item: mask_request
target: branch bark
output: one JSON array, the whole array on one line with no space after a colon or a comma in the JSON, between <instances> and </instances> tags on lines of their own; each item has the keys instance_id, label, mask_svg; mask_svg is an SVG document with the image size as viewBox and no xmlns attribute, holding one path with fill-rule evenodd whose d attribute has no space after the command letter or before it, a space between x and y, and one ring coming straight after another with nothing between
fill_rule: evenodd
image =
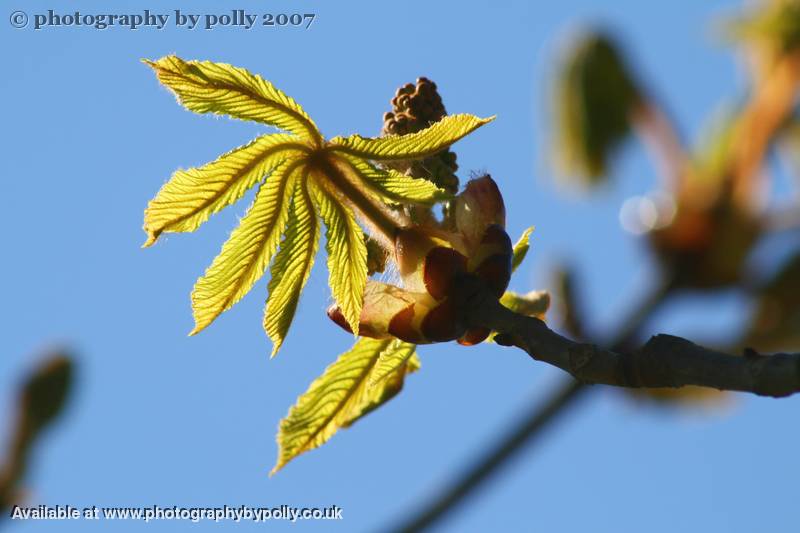
<instances>
[{"instance_id":1,"label":"branch bark","mask_svg":"<svg viewBox=\"0 0 800 533\"><path fill-rule=\"evenodd\" d=\"M397 533L409 533L423 531L443 519L501 470L520 452L539 438L585 395L585 391L594 390L570 377L557 387L552 395L540 405L533 406L516 424L494 443L488 445L481 455L451 483L438 492L436 497L426 502L420 511L388 530ZM660 281L629 314L621 329L609 342L613 350L624 350L639 336L639 332L658 307L666 301L675 289L674 279L667 278ZM565 270L566 276L562 279L560 300L566 308L564 312L570 316L565 325L573 338L582 339L586 337L580 303L576 297L573 277Z\"/></svg>"},{"instance_id":2,"label":"branch bark","mask_svg":"<svg viewBox=\"0 0 800 533\"><path fill-rule=\"evenodd\" d=\"M800 354L777 354L766 356L749 350L742 356L731 355L697 345L683 338L662 334L654 336L640 348L625 352L607 350L590 343L572 341L551 330L539 319L518 314L506 308L476 279L469 275L460 280L466 296L462 303L466 321L469 327L486 327L498 332L495 341L500 345L520 347L534 359L545 362L564 370L583 383L635 388L681 387L691 385L715 388L721 390L748 392L763 396L784 397L800 391Z\"/></svg>"}]
</instances>

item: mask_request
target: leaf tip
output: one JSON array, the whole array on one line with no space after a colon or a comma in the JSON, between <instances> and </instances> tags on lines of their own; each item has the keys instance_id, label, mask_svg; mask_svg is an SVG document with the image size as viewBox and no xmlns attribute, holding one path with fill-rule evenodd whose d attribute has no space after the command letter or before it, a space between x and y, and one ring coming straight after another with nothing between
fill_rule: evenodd
<instances>
[{"instance_id":1,"label":"leaf tip","mask_svg":"<svg viewBox=\"0 0 800 533\"><path fill-rule=\"evenodd\" d=\"M142 244L141 248L148 248L152 246L156 242L158 237L156 234L152 233L148 233L148 235L146 241Z\"/></svg>"},{"instance_id":2,"label":"leaf tip","mask_svg":"<svg viewBox=\"0 0 800 533\"><path fill-rule=\"evenodd\" d=\"M275 358L282 344L281 342L277 341L273 343L273 345L272 350L270 355L270 359L271 359Z\"/></svg>"},{"instance_id":3,"label":"leaf tip","mask_svg":"<svg viewBox=\"0 0 800 533\"><path fill-rule=\"evenodd\" d=\"M145 223L143 229L147 235L147 239L142 246L142 248L146 248L152 246L158 239L162 233L162 229L153 229L147 219L145 217Z\"/></svg>"},{"instance_id":4,"label":"leaf tip","mask_svg":"<svg viewBox=\"0 0 800 533\"><path fill-rule=\"evenodd\" d=\"M195 324L192 330L189 332L188 336L194 336L201 332L202 331L207 327L208 323L204 322L200 322L195 316Z\"/></svg>"}]
</instances>

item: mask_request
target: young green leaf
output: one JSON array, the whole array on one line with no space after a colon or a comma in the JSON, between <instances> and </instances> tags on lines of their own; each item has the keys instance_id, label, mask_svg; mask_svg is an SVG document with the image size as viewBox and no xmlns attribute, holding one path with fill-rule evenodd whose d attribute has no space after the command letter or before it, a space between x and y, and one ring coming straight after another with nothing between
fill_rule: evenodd
<instances>
[{"instance_id":1,"label":"young green leaf","mask_svg":"<svg viewBox=\"0 0 800 533\"><path fill-rule=\"evenodd\" d=\"M513 248L512 265L512 272L516 270L525 258L530 248L529 238L535 227L528 227L523 233Z\"/></svg>"},{"instance_id":2,"label":"young green leaf","mask_svg":"<svg viewBox=\"0 0 800 533\"><path fill-rule=\"evenodd\" d=\"M195 230L212 215L240 199L245 192L288 157L299 155L300 144L293 142L294 136L283 134L271 134L262 136L221 156L216 160L201 167L176 171L146 208L145 213L144 230L149 234L145 246L151 246L162 232L190 232Z\"/></svg>"},{"instance_id":3,"label":"young green leaf","mask_svg":"<svg viewBox=\"0 0 800 533\"><path fill-rule=\"evenodd\" d=\"M501 304L517 313L538 318L543 320L550 304L550 296L548 292L544 291L532 291L526 294L519 294L512 291L507 291L500 300Z\"/></svg>"},{"instance_id":4,"label":"young green leaf","mask_svg":"<svg viewBox=\"0 0 800 533\"><path fill-rule=\"evenodd\" d=\"M343 154L340 159L347 164L348 170L358 176L361 182L373 191L387 203L403 204L414 203L424 205L431 205L439 201L448 199L451 195L431 182L424 179L416 179L390 169L381 169L360 158Z\"/></svg>"},{"instance_id":5,"label":"young green leaf","mask_svg":"<svg viewBox=\"0 0 800 533\"><path fill-rule=\"evenodd\" d=\"M266 80L243 69L228 64L205 61L186 61L173 55L155 61L143 60L155 70L158 80L175 93L180 103L190 110L199 113L225 114L238 119L261 122L291 132L303 139L312 140L320 145L322 139L317 127L301 107L293 100Z\"/></svg>"},{"instance_id":6,"label":"young green leaf","mask_svg":"<svg viewBox=\"0 0 800 533\"><path fill-rule=\"evenodd\" d=\"M306 188L301 181L295 185L293 200L283 241L271 268L271 277L263 324L265 330L273 342L272 356L276 355L282 344L294 316L301 293L310 274L317 250L320 231L314 208Z\"/></svg>"},{"instance_id":7,"label":"young green leaf","mask_svg":"<svg viewBox=\"0 0 800 533\"><path fill-rule=\"evenodd\" d=\"M272 256L278 247L282 230L286 225L289 205L300 160L288 160L280 165L261 186L251 207L204 275L197 282L192 293L192 305L195 321L195 327L190 335L196 334L207 326L220 314L240 300L263 274Z\"/></svg>"},{"instance_id":8,"label":"young green leaf","mask_svg":"<svg viewBox=\"0 0 800 533\"><path fill-rule=\"evenodd\" d=\"M361 337L350 350L344 353L317 378L289 411L288 416L281 421L277 439L279 447L277 463L270 474L275 473L296 456L318 447L326 442L341 428L349 426L367 413L389 400L401 390L406 375L419 369L419 360L414 356L410 357L392 373L382 380L372 384L378 361L385 352L406 348L403 342L399 345L392 339L380 340Z\"/></svg>"},{"instance_id":9,"label":"young green leaf","mask_svg":"<svg viewBox=\"0 0 800 533\"><path fill-rule=\"evenodd\" d=\"M330 283L346 321L357 331L367 275L367 256L363 232L354 219L354 210L363 218L364 226L382 234L386 243L407 220L387 203L431 204L446 197L433 184L420 180L413 180L396 172L376 170L363 158L411 161L439 151L489 120L466 115L452 116L416 134L375 140L356 137L327 143L311 119L297 103L261 77L229 64L184 60L172 55L154 61L144 60L154 70L160 82L173 91L182 105L197 113L210 113L265 123L291 133L262 136L200 168L177 171L145 209L146 247L154 243L162 232L193 232L213 214L241 198L249 188L263 181L253 205L192 292L192 305L195 322L194 335L242 298L265 271L276 252L263 326L274 343L273 354L278 350L287 333L314 259L320 232L317 216L309 206L309 199L327 225ZM299 196L295 198L291 223L281 243L296 185ZM349 165L361 170L344 175L341 169Z\"/></svg>"},{"instance_id":10,"label":"young green leaf","mask_svg":"<svg viewBox=\"0 0 800 533\"><path fill-rule=\"evenodd\" d=\"M494 117L483 119L467 114L448 115L426 129L413 134L375 138L365 138L359 135L353 135L346 138L338 137L331 139L329 143L332 150L342 152L365 159L380 162L402 160L423 159L439 152L470 133L479 127L493 121Z\"/></svg>"},{"instance_id":11,"label":"young green leaf","mask_svg":"<svg viewBox=\"0 0 800 533\"><path fill-rule=\"evenodd\" d=\"M500 299L500 303L514 312L544 320L550 305L550 294L546 291L537 291L533 290L526 294L519 294L512 291L506 291ZM493 334L484 341L490 343L494 342L495 333Z\"/></svg>"},{"instance_id":12,"label":"young green leaf","mask_svg":"<svg viewBox=\"0 0 800 533\"><path fill-rule=\"evenodd\" d=\"M367 278L367 253L363 231L357 223L354 214L350 208L342 204L326 190L312 181L312 198L326 226L326 249L328 253L329 282L334 298L339 305L346 320L353 332L357 335L360 315L362 307L364 290Z\"/></svg>"},{"instance_id":13,"label":"young green leaf","mask_svg":"<svg viewBox=\"0 0 800 533\"><path fill-rule=\"evenodd\" d=\"M395 339L380 355L370 378L370 386L376 386L383 380L391 376L396 375L400 368L408 362L416 353L416 345Z\"/></svg>"}]
</instances>

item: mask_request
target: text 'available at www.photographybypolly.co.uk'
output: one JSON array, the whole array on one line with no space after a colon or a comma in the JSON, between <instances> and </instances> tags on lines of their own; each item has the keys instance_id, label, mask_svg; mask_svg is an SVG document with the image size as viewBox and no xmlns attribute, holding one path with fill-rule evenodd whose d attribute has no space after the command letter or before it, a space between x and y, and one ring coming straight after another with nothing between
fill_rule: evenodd
<instances>
[{"instance_id":1,"label":"text 'available at www.photographybypolly.co.uk'","mask_svg":"<svg viewBox=\"0 0 800 533\"><path fill-rule=\"evenodd\" d=\"M336 505L325 507L299 507L284 505L272 507L230 506L226 505L219 507L190 507L153 505L141 507L101 507L95 506L80 508L69 505L42 505L27 507L14 505L9 515L12 520L48 520L137 520L146 522L166 520L181 520L196 523L202 521L231 521L235 522L248 521L256 522L277 521L295 522L301 520L343 520L342 509Z\"/></svg>"}]
</instances>

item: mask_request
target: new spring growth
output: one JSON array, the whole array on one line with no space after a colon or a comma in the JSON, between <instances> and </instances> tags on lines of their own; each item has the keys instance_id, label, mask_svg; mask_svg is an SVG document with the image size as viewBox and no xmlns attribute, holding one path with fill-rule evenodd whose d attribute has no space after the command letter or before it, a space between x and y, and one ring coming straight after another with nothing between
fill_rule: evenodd
<instances>
[{"instance_id":1,"label":"new spring growth","mask_svg":"<svg viewBox=\"0 0 800 533\"><path fill-rule=\"evenodd\" d=\"M465 114L448 116L417 133L372 139L355 135L325 139L313 121L297 103L266 80L243 69L221 63L186 61L171 55L155 61L144 60L154 70L160 82L173 91L182 105L197 113L210 113L264 123L289 133L265 134L201 167L177 171L145 209L144 229L148 236L145 246L153 245L163 232L192 232L212 215L240 199L251 187L258 186L255 200L216 258L195 286L191 296L195 322L192 335L202 330L243 297L271 264L271 277L263 324L273 343L273 355L277 353L287 333L316 255L322 225L326 227L329 285L346 323L357 334L367 279L367 252L362 225L390 248L398 231L410 223L389 205L431 205L451 196L427 180L418 180L376 164L423 159L441 151L490 120Z\"/></svg>"}]
</instances>

